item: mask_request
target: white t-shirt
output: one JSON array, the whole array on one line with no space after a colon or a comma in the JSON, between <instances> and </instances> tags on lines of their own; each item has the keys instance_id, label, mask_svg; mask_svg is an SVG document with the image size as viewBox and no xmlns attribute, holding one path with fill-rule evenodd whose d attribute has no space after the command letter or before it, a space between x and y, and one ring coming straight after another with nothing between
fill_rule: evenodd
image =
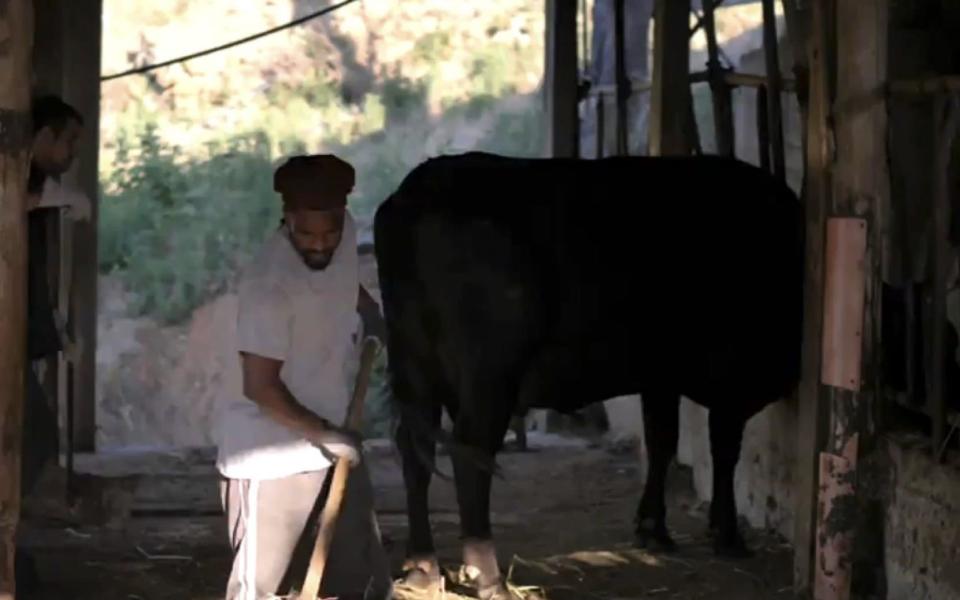
<instances>
[{"instance_id":1,"label":"white t-shirt","mask_svg":"<svg viewBox=\"0 0 960 600\"><path fill-rule=\"evenodd\" d=\"M341 425L346 416L357 365L359 316L356 309L359 280L355 224L348 212L341 241L327 269L312 272L292 247L284 228L273 234L242 274L239 289L235 359L228 363L218 404L215 435L218 445L218 469L224 477L238 479L272 479L328 468L332 462L323 451L265 414L256 404L243 395L239 351L282 361L281 379L299 403L334 424Z\"/></svg>"}]
</instances>

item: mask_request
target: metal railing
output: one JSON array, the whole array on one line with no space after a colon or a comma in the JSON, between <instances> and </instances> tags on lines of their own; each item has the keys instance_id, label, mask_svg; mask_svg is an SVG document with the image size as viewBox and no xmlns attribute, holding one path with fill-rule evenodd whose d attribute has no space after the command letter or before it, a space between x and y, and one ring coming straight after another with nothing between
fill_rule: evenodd
<instances>
[{"instance_id":1,"label":"metal railing","mask_svg":"<svg viewBox=\"0 0 960 600\"><path fill-rule=\"evenodd\" d=\"M783 132L783 111L780 92L796 92L796 81L782 77L779 67L776 26L773 10L773 0L762 0L764 7L764 48L768 74L763 76L741 73L722 66L719 59L722 51L717 42L713 13L725 0L704 0L702 13L694 12L696 23L689 31L690 38L703 28L708 42L708 70L690 73L689 84L710 83L713 94L714 117L717 133L716 143L720 154L735 156L735 144L732 119L732 90L739 87L755 88L758 151L761 167L785 179L785 142ZM605 154L606 106L608 97L616 99L616 145L618 154L628 154L628 100L634 94L650 93L653 83L627 79L623 49L623 0L615 2L615 61L616 83L612 85L584 85L585 95L592 103L595 119L595 158L603 158ZM692 145L696 153L702 153L692 103L687 120Z\"/></svg>"}]
</instances>

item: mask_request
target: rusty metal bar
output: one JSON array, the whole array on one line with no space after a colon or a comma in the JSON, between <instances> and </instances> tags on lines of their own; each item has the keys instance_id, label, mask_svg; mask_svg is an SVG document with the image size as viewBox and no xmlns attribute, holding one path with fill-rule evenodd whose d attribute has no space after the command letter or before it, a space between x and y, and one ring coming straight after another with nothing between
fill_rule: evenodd
<instances>
[{"instance_id":1,"label":"rusty metal bar","mask_svg":"<svg viewBox=\"0 0 960 600\"><path fill-rule=\"evenodd\" d=\"M930 357L927 406L932 420L932 448L936 460L941 461L945 453L946 412L945 393L945 328L948 327L946 301L951 251L949 239L950 197L948 170L954 142L960 122L960 94L956 93L937 98L937 117L935 121L935 154L934 171L935 185L933 214L934 240L932 316L931 322Z\"/></svg>"},{"instance_id":2,"label":"rusty metal bar","mask_svg":"<svg viewBox=\"0 0 960 600\"><path fill-rule=\"evenodd\" d=\"M774 174L781 180L785 180L785 146L783 129L782 88L782 78L779 62L778 40L774 7L774 0L762 0L763 10L763 25L766 72L769 94L769 115Z\"/></svg>"},{"instance_id":3,"label":"rusty metal bar","mask_svg":"<svg viewBox=\"0 0 960 600\"><path fill-rule=\"evenodd\" d=\"M724 73L723 79L728 85L734 87L747 87L754 88L767 87L767 80L765 76L728 71ZM616 90L616 85L592 85L587 95L595 96L599 94L614 94ZM652 82L635 82L630 82L630 90L634 93L643 93L650 92L652 88ZM699 71L690 73L689 80L691 84L709 82L709 74L705 71ZM782 92L796 92L796 81L792 78L782 78Z\"/></svg>"},{"instance_id":4,"label":"rusty metal bar","mask_svg":"<svg viewBox=\"0 0 960 600\"><path fill-rule=\"evenodd\" d=\"M719 60L719 46L717 40L713 6L709 1L705 1L703 8L703 25L707 41L708 55L708 78L712 96L716 146L717 154L730 157L734 156L734 135L731 90L724 77L725 71L722 67Z\"/></svg>"},{"instance_id":5,"label":"rusty metal bar","mask_svg":"<svg viewBox=\"0 0 960 600\"><path fill-rule=\"evenodd\" d=\"M916 329L917 325L916 316L916 287L912 281L908 281L904 292L906 312L905 330L906 346L905 350L906 372L906 389L907 401L911 404L917 404L916 361ZM908 234L905 234L904 247L910 247Z\"/></svg>"},{"instance_id":6,"label":"rusty metal bar","mask_svg":"<svg viewBox=\"0 0 960 600\"><path fill-rule=\"evenodd\" d=\"M588 95L592 96L601 95L614 95L617 89L615 85L591 85ZM650 92L652 88L652 82L648 81L644 82L632 81L628 81L629 90L633 93L643 93Z\"/></svg>"},{"instance_id":7,"label":"rusty metal bar","mask_svg":"<svg viewBox=\"0 0 960 600\"><path fill-rule=\"evenodd\" d=\"M730 71L724 74L724 79L727 84L733 87L764 87L768 86L767 79L765 76ZM690 83L700 83L709 81L709 73L704 71L690 73ZM796 92L796 81L792 78L782 78L781 82L782 86L782 91L791 92Z\"/></svg>"},{"instance_id":8,"label":"rusty metal bar","mask_svg":"<svg viewBox=\"0 0 960 600\"><path fill-rule=\"evenodd\" d=\"M942 93L956 92L960 91L960 75L945 75L933 77L911 80L902 80L890 82L887 87L887 93L893 95L907 96L926 95L931 95Z\"/></svg>"},{"instance_id":9,"label":"rusty metal bar","mask_svg":"<svg viewBox=\"0 0 960 600\"><path fill-rule=\"evenodd\" d=\"M761 167L767 172L771 172L770 155L770 140L768 128L769 124L767 96L767 90L764 86L756 89L756 122L758 138L758 156Z\"/></svg>"},{"instance_id":10,"label":"rusty metal bar","mask_svg":"<svg viewBox=\"0 0 960 600\"><path fill-rule=\"evenodd\" d=\"M615 10L615 66L616 88L616 103L617 111L616 121L617 143L617 154L623 156L629 153L627 122L628 112L627 105L630 94L630 87L627 74L625 55L625 0L614 0Z\"/></svg>"}]
</instances>

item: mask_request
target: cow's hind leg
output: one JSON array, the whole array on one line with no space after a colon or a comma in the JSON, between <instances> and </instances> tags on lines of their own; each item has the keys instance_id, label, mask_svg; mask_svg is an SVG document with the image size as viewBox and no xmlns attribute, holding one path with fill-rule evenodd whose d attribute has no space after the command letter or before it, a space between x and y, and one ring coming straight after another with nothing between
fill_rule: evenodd
<instances>
[{"instance_id":1,"label":"cow's hind leg","mask_svg":"<svg viewBox=\"0 0 960 600\"><path fill-rule=\"evenodd\" d=\"M673 551L677 547L670 535L666 525L666 481L669 465L677 451L679 432L679 395L670 393L645 393L642 398L646 444L648 460L647 478L642 498L637 510L636 521L636 544L642 548L651 548L663 551Z\"/></svg>"},{"instance_id":2,"label":"cow's hind leg","mask_svg":"<svg viewBox=\"0 0 960 600\"><path fill-rule=\"evenodd\" d=\"M464 391L470 398L462 403L455 425L456 441L490 460L480 461L471 453L452 453L463 543L463 561L468 573L477 585L480 600L509 600L513 598L507 590L502 579L492 535L490 516L490 500L492 473L488 467L502 447L505 434L511 420L512 398L516 398L516 391L507 386L491 384L489 378L481 385L475 385Z\"/></svg>"},{"instance_id":3,"label":"cow's hind leg","mask_svg":"<svg viewBox=\"0 0 960 600\"><path fill-rule=\"evenodd\" d=\"M735 469L739 460L746 419L739 415L726 412L721 407L709 410L709 422L711 449L713 468L713 495L710 511L710 527L714 540L714 550L717 555L735 558L748 558L753 554L746 545L739 531L734 486Z\"/></svg>"},{"instance_id":4,"label":"cow's hind leg","mask_svg":"<svg viewBox=\"0 0 960 600\"><path fill-rule=\"evenodd\" d=\"M418 401L401 406L400 422L396 432L396 442L402 458L403 475L407 494L407 508L409 531L407 558L404 565L405 581L412 586L420 588L439 588L441 575L437 559L429 517L428 491L435 463L436 445L430 432L439 429L442 409L440 402L429 402L435 398L423 398Z\"/></svg>"}]
</instances>

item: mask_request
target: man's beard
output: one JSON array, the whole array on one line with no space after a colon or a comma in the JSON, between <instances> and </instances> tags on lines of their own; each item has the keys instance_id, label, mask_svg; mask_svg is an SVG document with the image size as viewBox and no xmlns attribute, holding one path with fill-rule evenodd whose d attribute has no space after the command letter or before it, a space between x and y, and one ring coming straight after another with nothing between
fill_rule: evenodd
<instances>
[{"instance_id":1,"label":"man's beard","mask_svg":"<svg viewBox=\"0 0 960 600\"><path fill-rule=\"evenodd\" d=\"M303 261L310 270L315 271L323 271L328 267L332 259L332 253L328 253L315 251L298 251Z\"/></svg>"}]
</instances>

